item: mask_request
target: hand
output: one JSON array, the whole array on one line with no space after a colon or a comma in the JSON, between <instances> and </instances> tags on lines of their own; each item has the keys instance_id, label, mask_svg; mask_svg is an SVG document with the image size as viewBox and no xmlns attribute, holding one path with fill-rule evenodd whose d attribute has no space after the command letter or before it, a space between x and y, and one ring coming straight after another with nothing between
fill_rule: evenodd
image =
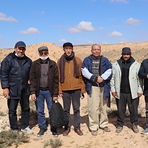
<instances>
[{"instance_id":1,"label":"hand","mask_svg":"<svg viewBox=\"0 0 148 148\"><path fill-rule=\"evenodd\" d=\"M4 88L3 91L3 95L7 100L9 98L9 94L10 92L8 88Z\"/></svg>"},{"instance_id":2,"label":"hand","mask_svg":"<svg viewBox=\"0 0 148 148\"><path fill-rule=\"evenodd\" d=\"M148 78L148 74L147 73L146 78Z\"/></svg>"},{"instance_id":3,"label":"hand","mask_svg":"<svg viewBox=\"0 0 148 148\"><path fill-rule=\"evenodd\" d=\"M102 78L99 76L98 75L97 83L99 83L103 82L103 78Z\"/></svg>"},{"instance_id":4,"label":"hand","mask_svg":"<svg viewBox=\"0 0 148 148\"><path fill-rule=\"evenodd\" d=\"M36 101L36 95L34 94L31 95L31 100Z\"/></svg>"},{"instance_id":5,"label":"hand","mask_svg":"<svg viewBox=\"0 0 148 148\"><path fill-rule=\"evenodd\" d=\"M81 93L81 99L83 99L85 97L83 93Z\"/></svg>"},{"instance_id":6,"label":"hand","mask_svg":"<svg viewBox=\"0 0 148 148\"><path fill-rule=\"evenodd\" d=\"M117 97L117 93L116 92L112 92L112 95L115 99Z\"/></svg>"},{"instance_id":7,"label":"hand","mask_svg":"<svg viewBox=\"0 0 148 148\"><path fill-rule=\"evenodd\" d=\"M58 101L58 97L53 97L53 101Z\"/></svg>"},{"instance_id":8,"label":"hand","mask_svg":"<svg viewBox=\"0 0 148 148\"><path fill-rule=\"evenodd\" d=\"M142 95L141 93L138 93L138 94L139 99Z\"/></svg>"},{"instance_id":9,"label":"hand","mask_svg":"<svg viewBox=\"0 0 148 148\"><path fill-rule=\"evenodd\" d=\"M63 97L63 96L62 92L60 95L59 93L59 97Z\"/></svg>"}]
</instances>

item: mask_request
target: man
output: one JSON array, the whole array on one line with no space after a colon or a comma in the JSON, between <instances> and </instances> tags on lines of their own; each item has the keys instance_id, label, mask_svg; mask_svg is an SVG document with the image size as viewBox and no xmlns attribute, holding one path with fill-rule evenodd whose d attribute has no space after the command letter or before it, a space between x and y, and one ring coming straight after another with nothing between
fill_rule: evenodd
<instances>
[{"instance_id":1,"label":"man","mask_svg":"<svg viewBox=\"0 0 148 148\"><path fill-rule=\"evenodd\" d=\"M141 66L139 72L139 74L138 74L140 78L142 78L144 81L144 92L143 93L145 97L145 101L146 115L146 129L142 131L142 134L148 134L148 59L146 59L142 61Z\"/></svg>"},{"instance_id":2,"label":"man","mask_svg":"<svg viewBox=\"0 0 148 148\"><path fill-rule=\"evenodd\" d=\"M116 132L119 133L122 131L125 119L126 105L127 103L128 105L128 106L130 114L130 121L132 124L132 128L135 133L138 133L139 131L138 126L137 128L138 122L138 112L139 98L142 94L142 89L141 82L138 76L138 72L140 67L139 63L131 56L131 49L128 47L124 47L122 50L122 55L120 59L116 61L113 65L113 75L111 81L111 91L114 98L116 98L117 109L118 111L117 125Z\"/></svg>"},{"instance_id":3,"label":"man","mask_svg":"<svg viewBox=\"0 0 148 148\"><path fill-rule=\"evenodd\" d=\"M40 130L37 135L38 136L42 136L47 130L46 120L44 112L44 100L46 100L48 111L50 115L50 111L53 101L56 101L58 98L58 69L57 64L48 57L48 49L46 46L42 46L38 48L38 50L40 58L33 62L31 68L30 72L31 94L31 99L36 102L38 118L38 125L40 129ZM51 131L53 136L58 136L56 129L53 127L51 127Z\"/></svg>"},{"instance_id":4,"label":"man","mask_svg":"<svg viewBox=\"0 0 148 148\"><path fill-rule=\"evenodd\" d=\"M65 127L65 131L63 132L63 136L67 136L69 134L70 130L70 108L71 102L72 102L74 114L74 130L77 134L81 136L83 134L80 128L80 94L85 92L85 86L82 78L81 71L81 67L82 63L80 59L81 58L76 57L73 51L73 47L72 43L68 42L67 42L63 44L63 47L64 53L58 61L59 75L60 80L59 85L59 96L63 98L63 104L65 113L67 118L69 122L68 123Z\"/></svg>"},{"instance_id":5,"label":"man","mask_svg":"<svg viewBox=\"0 0 148 148\"><path fill-rule=\"evenodd\" d=\"M93 136L97 136L98 132L99 131L97 131L99 127L105 131L105 132L109 132L110 130L108 127L107 107L108 100L110 97L110 89L109 82L111 78L111 68L112 68L111 64L107 58L102 56L101 55L101 46L97 44L93 44L95 45L92 45L91 52L92 54L84 59L82 66L82 73L83 75L86 79L86 89L88 96L88 112L89 122L89 126L91 133ZM98 112L100 112L100 120L98 117Z\"/></svg>"},{"instance_id":6,"label":"man","mask_svg":"<svg viewBox=\"0 0 148 148\"><path fill-rule=\"evenodd\" d=\"M28 81L29 79L29 73L31 65L32 62L30 58L28 58L25 54L26 48L26 44L22 41L20 41L16 43L14 48L14 52L9 54L2 62L1 65L1 85L3 89L3 94L7 101L9 112L9 118L10 126L11 130L18 130L17 116L16 111L19 101L20 103L22 112L21 125L21 131L24 132L29 133L33 133L33 132L29 127L29 117L30 113L29 102L29 96L30 94Z\"/></svg>"}]
</instances>

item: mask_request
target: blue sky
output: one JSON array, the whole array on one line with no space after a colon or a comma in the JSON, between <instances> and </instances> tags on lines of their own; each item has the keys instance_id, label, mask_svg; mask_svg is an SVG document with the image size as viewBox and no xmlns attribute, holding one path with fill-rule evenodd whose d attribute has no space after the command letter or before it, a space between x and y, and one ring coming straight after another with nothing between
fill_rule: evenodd
<instances>
[{"instance_id":1,"label":"blue sky","mask_svg":"<svg viewBox=\"0 0 148 148\"><path fill-rule=\"evenodd\" d=\"M136 43L148 41L148 15L147 17L148 0L51 0L1 0L0 9L0 48L12 48L17 41L24 41L28 45L32 45L38 43L45 42L49 42L54 43L59 46L62 46L63 43L69 41L75 45L86 44L92 44L96 43L101 44L111 44L127 42L136 42Z\"/></svg>"}]
</instances>

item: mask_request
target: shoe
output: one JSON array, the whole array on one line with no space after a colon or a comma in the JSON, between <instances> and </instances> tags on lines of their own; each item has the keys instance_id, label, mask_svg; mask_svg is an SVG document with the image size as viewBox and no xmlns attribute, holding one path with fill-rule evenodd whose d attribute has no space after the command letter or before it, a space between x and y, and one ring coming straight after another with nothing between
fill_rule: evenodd
<instances>
[{"instance_id":1,"label":"shoe","mask_svg":"<svg viewBox=\"0 0 148 148\"><path fill-rule=\"evenodd\" d=\"M105 128L100 128L105 132L110 132L110 129L107 127L103 127Z\"/></svg>"},{"instance_id":2,"label":"shoe","mask_svg":"<svg viewBox=\"0 0 148 148\"><path fill-rule=\"evenodd\" d=\"M91 130L92 137L93 136L97 136L98 134L97 130Z\"/></svg>"},{"instance_id":3,"label":"shoe","mask_svg":"<svg viewBox=\"0 0 148 148\"><path fill-rule=\"evenodd\" d=\"M147 128L140 133L142 134L148 134L148 128Z\"/></svg>"},{"instance_id":4,"label":"shoe","mask_svg":"<svg viewBox=\"0 0 148 148\"><path fill-rule=\"evenodd\" d=\"M63 133L63 136L67 136L70 132L70 129L67 129L69 130L65 130Z\"/></svg>"},{"instance_id":5,"label":"shoe","mask_svg":"<svg viewBox=\"0 0 148 148\"><path fill-rule=\"evenodd\" d=\"M136 133L140 132L139 131L138 127L136 127L138 126L133 123L132 126L133 131Z\"/></svg>"},{"instance_id":6,"label":"shoe","mask_svg":"<svg viewBox=\"0 0 148 148\"><path fill-rule=\"evenodd\" d=\"M83 134L83 132L79 129L74 129L74 130L78 135L82 136Z\"/></svg>"},{"instance_id":7,"label":"shoe","mask_svg":"<svg viewBox=\"0 0 148 148\"><path fill-rule=\"evenodd\" d=\"M22 132L29 134L33 134L33 131L28 127L30 126L26 127L25 129L21 129L21 133Z\"/></svg>"},{"instance_id":8,"label":"shoe","mask_svg":"<svg viewBox=\"0 0 148 148\"><path fill-rule=\"evenodd\" d=\"M40 128L40 130L37 135L38 137L44 135L45 132L46 134L47 129Z\"/></svg>"},{"instance_id":9,"label":"shoe","mask_svg":"<svg viewBox=\"0 0 148 148\"><path fill-rule=\"evenodd\" d=\"M51 132L51 133L54 137L58 137L58 133L56 132Z\"/></svg>"},{"instance_id":10,"label":"shoe","mask_svg":"<svg viewBox=\"0 0 148 148\"><path fill-rule=\"evenodd\" d=\"M123 127L121 126L117 126L116 131L116 133L120 133L122 131Z\"/></svg>"}]
</instances>

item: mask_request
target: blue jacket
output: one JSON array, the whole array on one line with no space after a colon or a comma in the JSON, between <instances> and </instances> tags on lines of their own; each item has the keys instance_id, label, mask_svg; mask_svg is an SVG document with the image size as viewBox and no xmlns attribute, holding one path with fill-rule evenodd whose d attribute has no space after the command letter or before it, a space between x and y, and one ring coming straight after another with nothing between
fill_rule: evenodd
<instances>
[{"instance_id":1,"label":"blue jacket","mask_svg":"<svg viewBox=\"0 0 148 148\"><path fill-rule=\"evenodd\" d=\"M99 69L100 73L100 76L105 73L108 69L112 69L112 66L108 59L105 57L101 56L100 59L100 65ZM105 80L101 83L99 83L99 87L104 87L104 99L109 99L110 97L110 80L112 76L112 74L110 74L110 76ZM91 54L90 56L86 57L83 62L82 64L82 68L87 68L90 73L92 73L92 61L93 57ZM86 84L86 90L88 94L91 94L92 92L92 86L94 82L93 80L95 76L93 74L90 79L85 78L86 82L85 80Z\"/></svg>"},{"instance_id":2,"label":"blue jacket","mask_svg":"<svg viewBox=\"0 0 148 148\"><path fill-rule=\"evenodd\" d=\"M5 88L9 88L10 92L10 99L21 99L21 91L23 86L25 88L25 92L28 96L30 93L30 88L28 83L29 77L29 73L32 61L31 60L31 59L26 56L25 55L22 61L22 65L21 67L17 60L15 56L15 52L11 53L7 56L5 58L2 62L1 65L1 85L3 89Z\"/></svg>"},{"instance_id":3,"label":"blue jacket","mask_svg":"<svg viewBox=\"0 0 148 148\"><path fill-rule=\"evenodd\" d=\"M148 96L148 77L147 79L148 71L148 59L146 59L142 61L138 75L140 75L138 76L144 80L144 90L143 94L146 96Z\"/></svg>"}]
</instances>

